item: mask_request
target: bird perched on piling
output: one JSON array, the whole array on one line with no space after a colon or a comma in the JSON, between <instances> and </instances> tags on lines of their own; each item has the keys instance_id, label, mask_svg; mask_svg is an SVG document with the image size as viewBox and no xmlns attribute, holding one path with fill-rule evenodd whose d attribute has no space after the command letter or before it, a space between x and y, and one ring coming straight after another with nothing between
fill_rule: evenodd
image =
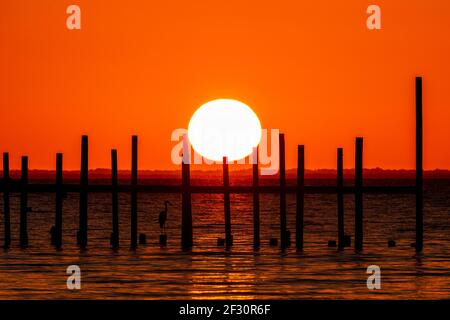
<instances>
[{"instance_id":1,"label":"bird perched on piling","mask_svg":"<svg viewBox=\"0 0 450 320\"><path fill-rule=\"evenodd\" d=\"M167 200L164 202L165 208L164 210L160 212L158 221L161 229L161 233L164 233L165 235L165 225L167 220L168 206L171 203Z\"/></svg>"}]
</instances>

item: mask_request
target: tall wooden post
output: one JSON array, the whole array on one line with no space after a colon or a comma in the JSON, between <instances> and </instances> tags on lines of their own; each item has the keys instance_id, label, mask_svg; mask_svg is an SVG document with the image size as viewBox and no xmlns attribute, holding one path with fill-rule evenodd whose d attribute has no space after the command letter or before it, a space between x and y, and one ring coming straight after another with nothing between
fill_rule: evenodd
<instances>
[{"instance_id":1,"label":"tall wooden post","mask_svg":"<svg viewBox=\"0 0 450 320\"><path fill-rule=\"evenodd\" d=\"M225 237L226 247L231 247L233 243L232 235L231 222L231 208L230 201L229 182L229 178L228 161L227 157L223 157L223 175L224 197L224 206L225 228Z\"/></svg>"},{"instance_id":2,"label":"tall wooden post","mask_svg":"<svg viewBox=\"0 0 450 320\"><path fill-rule=\"evenodd\" d=\"M78 244L83 248L87 247L88 239L88 138L87 134L82 136L81 157L80 184L80 204L79 221Z\"/></svg>"},{"instance_id":3,"label":"tall wooden post","mask_svg":"<svg viewBox=\"0 0 450 320\"><path fill-rule=\"evenodd\" d=\"M297 176L297 182L296 205L296 247L299 251L303 250L304 234L304 184L305 186L304 177L305 164L304 159L304 145L298 145L298 153Z\"/></svg>"},{"instance_id":4,"label":"tall wooden post","mask_svg":"<svg viewBox=\"0 0 450 320\"><path fill-rule=\"evenodd\" d=\"M9 189L10 185L9 164L9 155L6 151L3 155L3 176L4 190L3 194L4 216L4 248L9 248L11 243L11 235L10 212L10 204Z\"/></svg>"},{"instance_id":5,"label":"tall wooden post","mask_svg":"<svg viewBox=\"0 0 450 320\"><path fill-rule=\"evenodd\" d=\"M423 129L422 98L422 77L416 77L416 245L415 243L416 252L421 252L423 249Z\"/></svg>"},{"instance_id":6,"label":"tall wooden post","mask_svg":"<svg viewBox=\"0 0 450 320\"><path fill-rule=\"evenodd\" d=\"M363 138L359 137L356 140L355 170L355 250L360 252L363 248L363 193L362 189L363 185Z\"/></svg>"},{"instance_id":7,"label":"tall wooden post","mask_svg":"<svg viewBox=\"0 0 450 320\"><path fill-rule=\"evenodd\" d=\"M191 201L190 178L190 148L187 135L186 133L183 137L183 147L182 170L182 205L181 240L182 249L187 250L191 249L193 245L193 237L192 212Z\"/></svg>"},{"instance_id":8,"label":"tall wooden post","mask_svg":"<svg viewBox=\"0 0 450 320\"><path fill-rule=\"evenodd\" d=\"M28 197L27 199L28 193L28 156L22 156L21 161L21 179L20 210L20 246L24 247L28 245L27 217L28 211Z\"/></svg>"},{"instance_id":9,"label":"tall wooden post","mask_svg":"<svg viewBox=\"0 0 450 320\"><path fill-rule=\"evenodd\" d=\"M338 249L343 250L345 246L345 242L344 237L345 237L344 224L344 197L343 188L344 184L343 173L343 149L338 147L337 152L337 200L338 222Z\"/></svg>"},{"instance_id":10,"label":"tall wooden post","mask_svg":"<svg viewBox=\"0 0 450 320\"><path fill-rule=\"evenodd\" d=\"M59 249L62 245L62 225L63 203L63 192L62 188L63 182L63 153L56 153L56 192L55 215L55 224L54 245Z\"/></svg>"},{"instance_id":11,"label":"tall wooden post","mask_svg":"<svg viewBox=\"0 0 450 320\"><path fill-rule=\"evenodd\" d=\"M258 155L258 149L257 147L253 149L253 158L252 156L253 164L252 166L253 170L253 228L253 242L254 248L260 248L260 211L259 192L258 187L259 189L259 173L258 160L259 162Z\"/></svg>"},{"instance_id":12,"label":"tall wooden post","mask_svg":"<svg viewBox=\"0 0 450 320\"><path fill-rule=\"evenodd\" d=\"M280 238L281 248L284 249L288 247L287 238L287 231L286 208L286 186L285 163L285 137L282 132L279 136L279 162L280 196Z\"/></svg>"},{"instance_id":13,"label":"tall wooden post","mask_svg":"<svg viewBox=\"0 0 450 320\"><path fill-rule=\"evenodd\" d=\"M131 247L136 249L137 245L137 233L138 225L137 202L137 192L138 170L138 136L132 136L132 157L131 180L131 184L132 188L131 195Z\"/></svg>"},{"instance_id":14,"label":"tall wooden post","mask_svg":"<svg viewBox=\"0 0 450 320\"><path fill-rule=\"evenodd\" d=\"M111 164L112 172L111 176L112 182L112 229L111 244L113 248L119 248L119 219L118 196L118 173L117 154L117 150L112 148L111 153Z\"/></svg>"}]
</instances>

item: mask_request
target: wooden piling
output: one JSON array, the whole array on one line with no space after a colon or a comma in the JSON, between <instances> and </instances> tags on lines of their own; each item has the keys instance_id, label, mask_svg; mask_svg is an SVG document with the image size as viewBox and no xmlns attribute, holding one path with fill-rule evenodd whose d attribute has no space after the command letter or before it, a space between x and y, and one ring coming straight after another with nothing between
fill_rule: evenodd
<instances>
[{"instance_id":1,"label":"wooden piling","mask_svg":"<svg viewBox=\"0 0 450 320\"><path fill-rule=\"evenodd\" d=\"M54 243L55 247L60 248L62 245L62 225L63 203L63 192L62 188L63 182L63 153L56 153L56 192L55 215L55 224L54 235L52 235L54 238Z\"/></svg>"},{"instance_id":2,"label":"wooden piling","mask_svg":"<svg viewBox=\"0 0 450 320\"><path fill-rule=\"evenodd\" d=\"M259 181L258 152L258 148L253 148L253 166L252 164L253 171L253 228L253 244L254 248L260 248L260 211L259 192L258 187L259 189Z\"/></svg>"},{"instance_id":3,"label":"wooden piling","mask_svg":"<svg viewBox=\"0 0 450 320\"><path fill-rule=\"evenodd\" d=\"M88 136L83 134L82 139L81 153L80 188L80 200L79 221L78 244L83 248L87 247L88 239Z\"/></svg>"},{"instance_id":4,"label":"wooden piling","mask_svg":"<svg viewBox=\"0 0 450 320\"><path fill-rule=\"evenodd\" d=\"M132 156L131 179L131 187L132 185L131 197L131 247L136 249L138 238L138 224L137 201L137 193L138 171L138 136L132 136Z\"/></svg>"},{"instance_id":5,"label":"wooden piling","mask_svg":"<svg viewBox=\"0 0 450 320\"><path fill-rule=\"evenodd\" d=\"M281 249L286 249L288 244L287 241L287 232L286 209L286 183L285 160L285 137L282 132L279 136L279 168L280 190L280 239Z\"/></svg>"},{"instance_id":6,"label":"wooden piling","mask_svg":"<svg viewBox=\"0 0 450 320\"><path fill-rule=\"evenodd\" d=\"M182 170L182 206L181 241L182 249L187 250L191 249L193 245L193 237L192 212L191 201L190 178L190 149L187 134L183 135L183 147Z\"/></svg>"},{"instance_id":7,"label":"wooden piling","mask_svg":"<svg viewBox=\"0 0 450 320\"><path fill-rule=\"evenodd\" d=\"M345 246L345 242L344 215L344 196L343 189L344 185L343 170L343 149L338 147L337 152L337 200L338 222L338 249L343 250Z\"/></svg>"},{"instance_id":8,"label":"wooden piling","mask_svg":"<svg viewBox=\"0 0 450 320\"><path fill-rule=\"evenodd\" d=\"M118 173L117 154L117 150L112 148L111 153L111 164L112 172L111 176L112 182L112 229L111 244L113 248L119 248L119 219L118 196L118 190L117 192L118 184Z\"/></svg>"},{"instance_id":9,"label":"wooden piling","mask_svg":"<svg viewBox=\"0 0 450 320\"><path fill-rule=\"evenodd\" d=\"M11 234L10 211L10 205L9 188L10 184L9 165L9 155L6 151L3 154L3 184L4 190L3 194L4 216L4 248L9 248L11 243Z\"/></svg>"},{"instance_id":10,"label":"wooden piling","mask_svg":"<svg viewBox=\"0 0 450 320\"><path fill-rule=\"evenodd\" d=\"M415 85L416 103L416 242L415 246L416 252L421 252L423 249L423 130L422 97L422 77L416 77Z\"/></svg>"},{"instance_id":11,"label":"wooden piling","mask_svg":"<svg viewBox=\"0 0 450 320\"><path fill-rule=\"evenodd\" d=\"M28 156L22 156L21 161L21 177L20 184L21 188L20 199L20 246L24 247L28 245L27 217L28 211L28 189L27 191L28 183Z\"/></svg>"},{"instance_id":12,"label":"wooden piling","mask_svg":"<svg viewBox=\"0 0 450 320\"><path fill-rule=\"evenodd\" d=\"M362 191L363 183L363 137L357 137L356 140L355 165L355 250L360 252L363 248L363 189Z\"/></svg>"},{"instance_id":13,"label":"wooden piling","mask_svg":"<svg viewBox=\"0 0 450 320\"><path fill-rule=\"evenodd\" d=\"M231 247L233 242L232 236L231 221L231 208L230 201L229 180L229 176L228 161L227 157L223 157L223 175L224 197L224 205L225 235L225 239L226 247Z\"/></svg>"},{"instance_id":14,"label":"wooden piling","mask_svg":"<svg viewBox=\"0 0 450 320\"><path fill-rule=\"evenodd\" d=\"M296 247L299 251L303 250L304 234L304 184L305 186L304 177L305 164L304 159L304 145L298 145L298 152L297 175L297 181L296 204Z\"/></svg>"}]
</instances>

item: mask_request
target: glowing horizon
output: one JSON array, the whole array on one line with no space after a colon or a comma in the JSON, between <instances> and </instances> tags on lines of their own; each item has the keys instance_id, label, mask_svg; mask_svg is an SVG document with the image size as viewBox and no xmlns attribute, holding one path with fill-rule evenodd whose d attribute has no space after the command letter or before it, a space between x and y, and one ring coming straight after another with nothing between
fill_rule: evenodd
<instances>
[{"instance_id":1,"label":"glowing horizon","mask_svg":"<svg viewBox=\"0 0 450 320\"><path fill-rule=\"evenodd\" d=\"M64 170L78 170L80 165L80 138L83 133L89 135L89 168L110 168L110 148L118 149L119 169L129 169L131 160L131 134L139 135L139 169L174 170L179 168L171 162L171 132L176 128L187 128L191 115L203 102L226 97L246 102L259 117L263 128L278 128L286 135L286 168L296 167L296 144L305 144L306 168L336 168L336 147L344 147L344 168L354 167L354 138L364 136L364 168L415 169L414 129L414 76L423 76L424 85L424 169L450 169L450 151L447 140L450 135L450 78L450 43L445 40L449 32L450 2L443 0L430 1L418 0L402 3L383 0L376 1L383 11L382 29L374 31L366 29L367 1L329 1L325 2L288 0L278 3L233 0L222 3L199 1L174 5L165 1L150 2L139 0L134 7L112 2L106 6L97 0L77 0L82 10L82 30L67 30L65 23L67 3L48 0L36 1L6 0L1 3L0 35L3 45L0 54L1 81L0 86L0 152L9 151L12 169L20 169L20 155L29 155L29 169L54 169L56 152L64 153Z\"/></svg>"}]
</instances>

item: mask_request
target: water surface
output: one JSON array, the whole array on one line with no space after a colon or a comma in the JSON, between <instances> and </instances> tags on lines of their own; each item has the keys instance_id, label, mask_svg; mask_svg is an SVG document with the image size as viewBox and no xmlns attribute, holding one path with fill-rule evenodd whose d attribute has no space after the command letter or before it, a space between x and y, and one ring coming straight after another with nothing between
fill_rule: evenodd
<instances>
[{"instance_id":1,"label":"water surface","mask_svg":"<svg viewBox=\"0 0 450 320\"><path fill-rule=\"evenodd\" d=\"M417 256L410 244L414 242L415 198L410 195L364 195L364 218L365 246L363 254L356 254L351 247L342 252L327 247L327 241L337 238L336 195L306 195L305 200L305 250L300 254L292 247L282 254L278 248L269 246L269 238L279 237L279 199L277 195L261 195L261 249L255 252L252 247L252 195L231 195L234 245L230 251L216 246L217 237L223 237L223 195L193 195L194 249L190 252L180 251L180 218L181 196L174 194L139 194L139 232L146 233L149 242L135 251L129 249L130 211L129 194L120 194L120 223L121 248L115 252L109 248L109 238L111 227L111 198L109 194L89 194L89 244L86 251L81 251L75 244L75 235L78 225L78 194L69 194L64 201L64 245L62 251L56 251L50 244L49 230L54 221L54 194L29 194L29 205L34 209L29 215L29 247L25 249L18 248L19 197L13 193L11 201L13 244L10 249L0 251L0 299L105 299L367 299L445 299L450 297L450 183L443 181L427 182L425 196L425 252ZM157 218L165 199L171 200L167 227L168 247L160 247L158 243L159 229ZM82 290L71 291L66 288L66 267L74 264L80 266L82 274ZM374 264L380 266L382 274L382 289L374 291L368 290L366 268ZM353 237L353 196L345 197L346 233ZM295 196L288 195L288 226L295 241ZM388 239L396 239L397 247L387 248ZM0 235L3 239L3 224Z\"/></svg>"}]
</instances>

